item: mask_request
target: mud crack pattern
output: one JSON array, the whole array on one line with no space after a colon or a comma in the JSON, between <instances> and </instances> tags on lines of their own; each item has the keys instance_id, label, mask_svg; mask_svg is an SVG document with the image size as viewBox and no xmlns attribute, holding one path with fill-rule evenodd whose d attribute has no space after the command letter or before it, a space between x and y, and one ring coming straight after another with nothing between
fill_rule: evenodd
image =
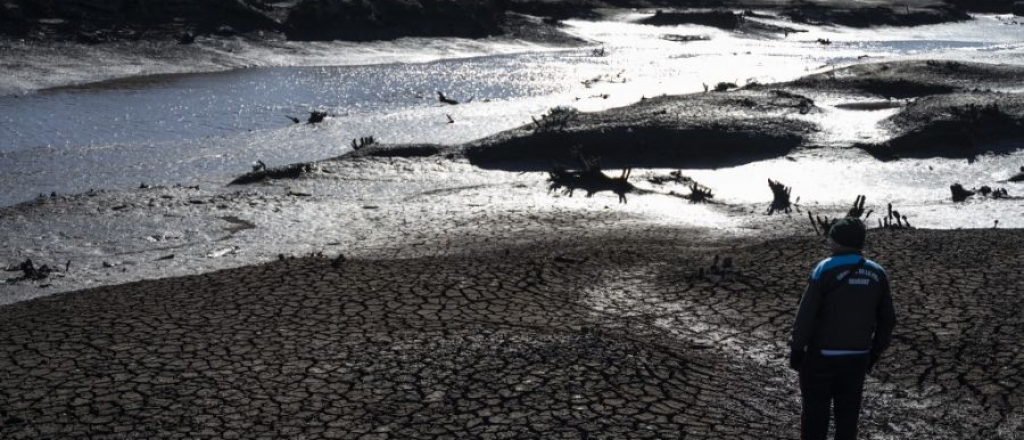
<instances>
[{"instance_id":1,"label":"mud crack pattern","mask_svg":"<svg viewBox=\"0 0 1024 440\"><path fill-rule=\"evenodd\" d=\"M782 358L791 320L810 267L824 252L818 240L800 237L758 242L745 238L698 243L690 232L665 228L623 231L571 242L539 239L505 247L495 242L473 254L379 260L350 260L336 268L326 259L297 259L194 276L142 282L64 294L0 308L0 438L52 438L344 438L348 439L665 438L797 439L799 402L794 379ZM899 318L894 347L869 381L862 424L865 437L1017 439L1022 418L1021 279L1006 271L1024 264L1020 231L876 231L871 252L892 273ZM715 254L732 258L733 268L703 272Z\"/></svg>"}]
</instances>

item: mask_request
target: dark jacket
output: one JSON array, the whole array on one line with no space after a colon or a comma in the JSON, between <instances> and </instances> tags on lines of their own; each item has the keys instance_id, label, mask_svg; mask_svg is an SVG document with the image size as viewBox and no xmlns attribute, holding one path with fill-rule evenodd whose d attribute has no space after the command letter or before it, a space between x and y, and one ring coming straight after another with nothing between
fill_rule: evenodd
<instances>
[{"instance_id":1,"label":"dark jacket","mask_svg":"<svg viewBox=\"0 0 1024 440\"><path fill-rule=\"evenodd\" d=\"M792 348L798 350L807 348L833 350L869 350L878 355L888 348L895 323L895 315L889 281L883 268L875 262L865 259L858 253L836 254L820 262L812 272L807 289L801 301L792 333Z\"/></svg>"}]
</instances>

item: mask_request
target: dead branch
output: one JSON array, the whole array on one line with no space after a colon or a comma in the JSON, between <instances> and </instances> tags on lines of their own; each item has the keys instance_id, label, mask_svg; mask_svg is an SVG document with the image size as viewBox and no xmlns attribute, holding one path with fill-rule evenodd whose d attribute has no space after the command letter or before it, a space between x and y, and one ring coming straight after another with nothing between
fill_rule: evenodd
<instances>
[{"instance_id":1,"label":"dead branch","mask_svg":"<svg viewBox=\"0 0 1024 440\"><path fill-rule=\"evenodd\" d=\"M713 199L714 195L711 189L698 184L697 182L692 182L690 186L691 194L687 197L690 203L706 203Z\"/></svg>"},{"instance_id":2,"label":"dead branch","mask_svg":"<svg viewBox=\"0 0 1024 440\"><path fill-rule=\"evenodd\" d=\"M620 203L627 203L626 193L632 192L636 189L628 180L631 174L631 167L624 168L619 177L609 177L600 169L600 157L586 157L581 154L577 153L577 157L582 165L582 170L570 170L562 166L556 166L549 174L549 192L559 190L564 195L572 196L576 189L581 189L587 192L586 197L591 197L598 192L605 191L610 191L618 195Z\"/></svg>"},{"instance_id":3,"label":"dead branch","mask_svg":"<svg viewBox=\"0 0 1024 440\"><path fill-rule=\"evenodd\" d=\"M565 129L571 121L577 117L579 113L577 109L566 106L558 106L550 109L546 114L542 115L539 119L535 117L531 117L534 124L534 133L542 132L561 131Z\"/></svg>"},{"instance_id":4,"label":"dead branch","mask_svg":"<svg viewBox=\"0 0 1024 440\"><path fill-rule=\"evenodd\" d=\"M776 212L781 212L790 213L792 210L792 203L790 200L792 188L786 186L780 182L769 179L768 182L770 188L773 194L773 200L767 212L770 215Z\"/></svg>"},{"instance_id":5,"label":"dead branch","mask_svg":"<svg viewBox=\"0 0 1024 440\"><path fill-rule=\"evenodd\" d=\"M367 146L373 145L377 143L373 135L368 137L362 137L357 139L353 139L351 144L352 150L359 150Z\"/></svg>"}]
</instances>

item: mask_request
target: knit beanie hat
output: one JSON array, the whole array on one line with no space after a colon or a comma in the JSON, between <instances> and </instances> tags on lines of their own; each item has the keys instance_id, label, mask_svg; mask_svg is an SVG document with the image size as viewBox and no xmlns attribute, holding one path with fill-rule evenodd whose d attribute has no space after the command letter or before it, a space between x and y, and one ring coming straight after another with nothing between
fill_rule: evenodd
<instances>
[{"instance_id":1,"label":"knit beanie hat","mask_svg":"<svg viewBox=\"0 0 1024 440\"><path fill-rule=\"evenodd\" d=\"M857 249L863 248L866 234L866 228L862 221L856 218L847 217L839 220L832 226L828 234L831 239L842 246Z\"/></svg>"}]
</instances>

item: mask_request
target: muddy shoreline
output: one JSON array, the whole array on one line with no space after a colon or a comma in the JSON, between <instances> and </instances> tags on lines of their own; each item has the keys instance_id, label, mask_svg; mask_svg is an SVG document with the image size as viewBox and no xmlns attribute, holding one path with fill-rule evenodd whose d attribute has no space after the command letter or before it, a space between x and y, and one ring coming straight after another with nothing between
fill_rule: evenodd
<instances>
[{"instance_id":1,"label":"muddy shoreline","mask_svg":"<svg viewBox=\"0 0 1024 440\"><path fill-rule=\"evenodd\" d=\"M27 0L11 0L0 5L0 32L8 38L36 41L74 41L87 44L100 44L120 41L175 40L188 45L200 35L232 36L239 35L258 40L280 38L299 41L367 41L411 37L461 37L476 38L501 35L531 34L538 38L563 39L556 33L559 19L599 17L606 9L709 8L717 10L699 20L721 25L719 17L750 9L771 10L800 23L862 27L881 26L912 26L967 20L974 7L964 4L950 4L937 0L862 3L850 1L818 0L796 4L771 0L690 1L678 2L663 0L389 0L372 1L308 0L275 3L262 0L193 0L81 1L59 0L42 4ZM516 14L527 14L546 18L541 24L525 23ZM1013 4L1007 1L1005 7L984 7L984 11L1010 12Z\"/></svg>"},{"instance_id":2,"label":"muddy shoreline","mask_svg":"<svg viewBox=\"0 0 1024 440\"><path fill-rule=\"evenodd\" d=\"M1017 81L1024 73L1024 68L1015 66L922 60L858 64L784 83L738 85L723 83L709 87L707 92L688 95L645 98L633 105L594 113L579 112L570 107L553 108L526 125L461 145L374 144L328 161L369 157L400 158L436 157L445 160L462 157L478 167L511 171L546 171L556 164L575 166L580 157L599 157L608 168L643 167L693 168L697 167L718 168L785 156L799 148L816 147L811 136L822 128L805 116L821 111L815 101L841 94L853 99L873 98L881 101L849 105L853 110L899 109L896 115L882 122L890 131L890 139L876 144L851 143L880 159L947 157L974 159L983 154L1012 152L1020 149L1024 138L1024 106ZM241 184L256 182L269 178L297 178L313 163L299 163L241 175L232 183Z\"/></svg>"},{"instance_id":3,"label":"muddy shoreline","mask_svg":"<svg viewBox=\"0 0 1024 440\"><path fill-rule=\"evenodd\" d=\"M213 186L147 186L133 190L43 195L34 200L0 209L0 224L12 233L0 238L10 251L4 265L16 265L27 259L61 268L69 260L75 269L48 282L4 286L9 302L120 280L134 280L207 271L287 255L346 249L359 255L378 255L379 248L436 240L434 228L452 219L459 225L487 225L504 230L511 222L543 230L549 222L544 215L565 216L569 225L608 214L651 222L667 221L748 233L779 227L791 232L811 227L799 218L788 223L764 217L765 204L714 202L707 206L691 203L696 182L679 177L662 186L668 169L712 170L768 161L801 162L828 148L816 145L825 110L820 102L841 93L868 111L879 107L896 111L885 123L891 136L880 144L851 144L882 160L949 157L973 160L991 154L1006 154L1021 150L1022 112L1019 95L1000 90L1014 85L1021 68L980 64L910 61L858 65L831 75L814 75L788 83L745 86L689 95L647 98L631 106L591 113L562 110L538 116L533 123L460 145L371 143L341 156L244 172ZM555 182L555 170L583 170L588 162L605 178L590 182ZM1020 197L1015 167L994 171L1007 177L972 184L1008 187L1010 196ZM1018 224L994 211L970 225ZM952 210L947 188L961 177L954 175L934 188L944 194L937 204ZM242 219L257 227L227 236L224 229L238 227L222 218ZM831 215L844 207L815 206L814 213ZM887 202L868 192L875 210L882 213ZM977 200L994 210L1001 203L1014 203L1012 197L1005 200ZM885 99L893 90L903 90L914 98ZM307 227L319 232L316 240L306 241ZM633 178L616 184L615 177L628 174ZM963 225L952 217L938 224ZM769 195L763 181L751 183ZM968 88L964 77L985 90ZM562 191L580 189L575 199ZM94 227L96 215L108 219ZM844 195L843 205L858 194Z\"/></svg>"}]
</instances>

